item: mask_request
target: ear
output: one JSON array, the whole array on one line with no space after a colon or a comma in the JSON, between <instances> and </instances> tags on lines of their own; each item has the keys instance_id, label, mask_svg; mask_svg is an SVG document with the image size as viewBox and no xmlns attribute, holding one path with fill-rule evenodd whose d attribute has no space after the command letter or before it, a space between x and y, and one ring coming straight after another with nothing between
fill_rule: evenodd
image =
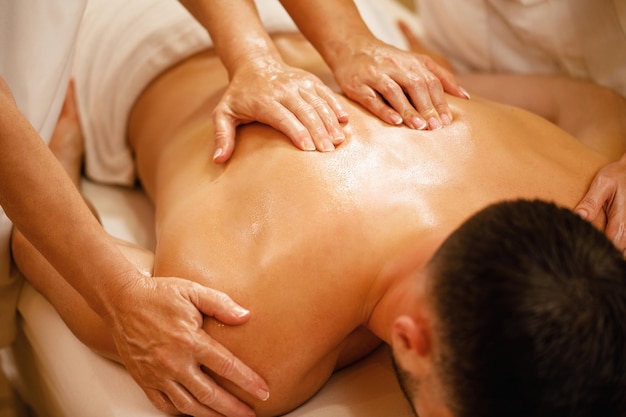
<instances>
[{"instance_id":1,"label":"ear","mask_svg":"<svg viewBox=\"0 0 626 417\"><path fill-rule=\"evenodd\" d=\"M391 345L393 349L395 358L402 367L409 372L415 375L423 374L430 359L432 350L431 330L427 320L422 317L415 318L407 315L396 317L392 327L391 338Z\"/></svg>"}]
</instances>

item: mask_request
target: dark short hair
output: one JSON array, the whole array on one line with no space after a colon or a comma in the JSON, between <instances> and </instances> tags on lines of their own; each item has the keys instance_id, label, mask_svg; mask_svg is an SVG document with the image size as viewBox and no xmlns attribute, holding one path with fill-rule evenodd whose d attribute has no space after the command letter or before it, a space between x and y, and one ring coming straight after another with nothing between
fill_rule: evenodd
<instances>
[{"instance_id":1,"label":"dark short hair","mask_svg":"<svg viewBox=\"0 0 626 417\"><path fill-rule=\"evenodd\" d=\"M428 268L437 322L436 335L443 345L436 364L449 404L456 417L606 417L626 415L626 348L626 262L621 252L599 231L571 211L546 202L519 200L495 204L474 215L449 237L437 252Z\"/></svg>"}]
</instances>

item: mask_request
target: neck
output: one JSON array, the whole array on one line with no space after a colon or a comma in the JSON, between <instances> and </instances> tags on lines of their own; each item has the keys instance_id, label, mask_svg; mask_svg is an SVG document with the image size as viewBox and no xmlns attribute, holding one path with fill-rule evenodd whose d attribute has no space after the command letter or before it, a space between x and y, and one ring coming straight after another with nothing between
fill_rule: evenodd
<instances>
[{"instance_id":1,"label":"neck","mask_svg":"<svg viewBox=\"0 0 626 417\"><path fill-rule=\"evenodd\" d=\"M394 320L401 315L411 315L415 305L416 300L415 293L415 276L411 275L407 275L402 277L398 277L390 283L383 293L379 294L379 298L371 310L367 326L376 336L388 344L390 344L391 338L391 330Z\"/></svg>"},{"instance_id":2,"label":"neck","mask_svg":"<svg viewBox=\"0 0 626 417\"><path fill-rule=\"evenodd\" d=\"M438 244L434 244L429 240L411 248L392 260L380 274L373 285L368 297L367 327L379 338L389 344L391 339L391 330L394 320L401 315L408 315L413 316L420 307L422 302L420 294L421 282L423 278L422 271Z\"/></svg>"}]
</instances>

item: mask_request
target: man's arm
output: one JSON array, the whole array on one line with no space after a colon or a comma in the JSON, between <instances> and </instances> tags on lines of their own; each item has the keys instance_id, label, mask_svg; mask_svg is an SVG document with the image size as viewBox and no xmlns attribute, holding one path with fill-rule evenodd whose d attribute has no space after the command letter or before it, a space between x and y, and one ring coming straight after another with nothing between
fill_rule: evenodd
<instances>
[{"instance_id":1,"label":"man's arm","mask_svg":"<svg viewBox=\"0 0 626 417\"><path fill-rule=\"evenodd\" d=\"M255 396L268 391L265 383L242 363L222 349L213 349L214 342L202 329L202 312L231 324L240 324L248 318L246 312L225 295L186 280L145 277L122 254L91 213L74 185L52 153L16 106L4 81L0 78L0 187L0 203L8 216L26 237L107 324L111 330L120 356L132 375L157 407L171 413L183 412L196 415L215 415L208 408L215 404L223 407L220 412L235 415L249 415L250 409L231 397L219 395L219 389L201 369L202 365L222 373ZM187 356L180 356L181 350L187 350Z\"/></svg>"}]
</instances>

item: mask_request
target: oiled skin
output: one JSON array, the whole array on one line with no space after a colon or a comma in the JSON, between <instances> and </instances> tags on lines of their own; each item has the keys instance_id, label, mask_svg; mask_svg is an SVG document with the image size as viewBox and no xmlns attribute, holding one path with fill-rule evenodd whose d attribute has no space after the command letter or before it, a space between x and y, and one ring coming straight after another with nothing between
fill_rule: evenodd
<instances>
[{"instance_id":1,"label":"oiled skin","mask_svg":"<svg viewBox=\"0 0 626 417\"><path fill-rule=\"evenodd\" d=\"M154 81L137 102L129 120L129 138L136 153L140 179L156 207L157 244L154 273L159 276L184 276L225 292L254 313L248 325L232 328L207 320L205 329L270 383L272 398L263 404L245 396L260 416L282 414L306 400L323 385L333 370L366 354L378 341L361 327L367 326L387 285L379 283L386 262L408 246L422 241L421 251L427 258L445 237L470 215L492 202L519 197L543 198L572 208L584 194L595 172L608 162L556 127L525 111L475 99L468 101L448 97L455 118L452 126L436 131L420 131L386 125L349 100L341 99L350 116L346 141L332 153L300 152L279 132L258 123L239 128L236 151L228 165L213 165L211 110L228 80L219 60L208 51L175 66ZM284 35L277 41L286 60L323 75L324 67L302 39ZM381 339L386 336L376 329L372 329Z\"/></svg>"}]
</instances>

